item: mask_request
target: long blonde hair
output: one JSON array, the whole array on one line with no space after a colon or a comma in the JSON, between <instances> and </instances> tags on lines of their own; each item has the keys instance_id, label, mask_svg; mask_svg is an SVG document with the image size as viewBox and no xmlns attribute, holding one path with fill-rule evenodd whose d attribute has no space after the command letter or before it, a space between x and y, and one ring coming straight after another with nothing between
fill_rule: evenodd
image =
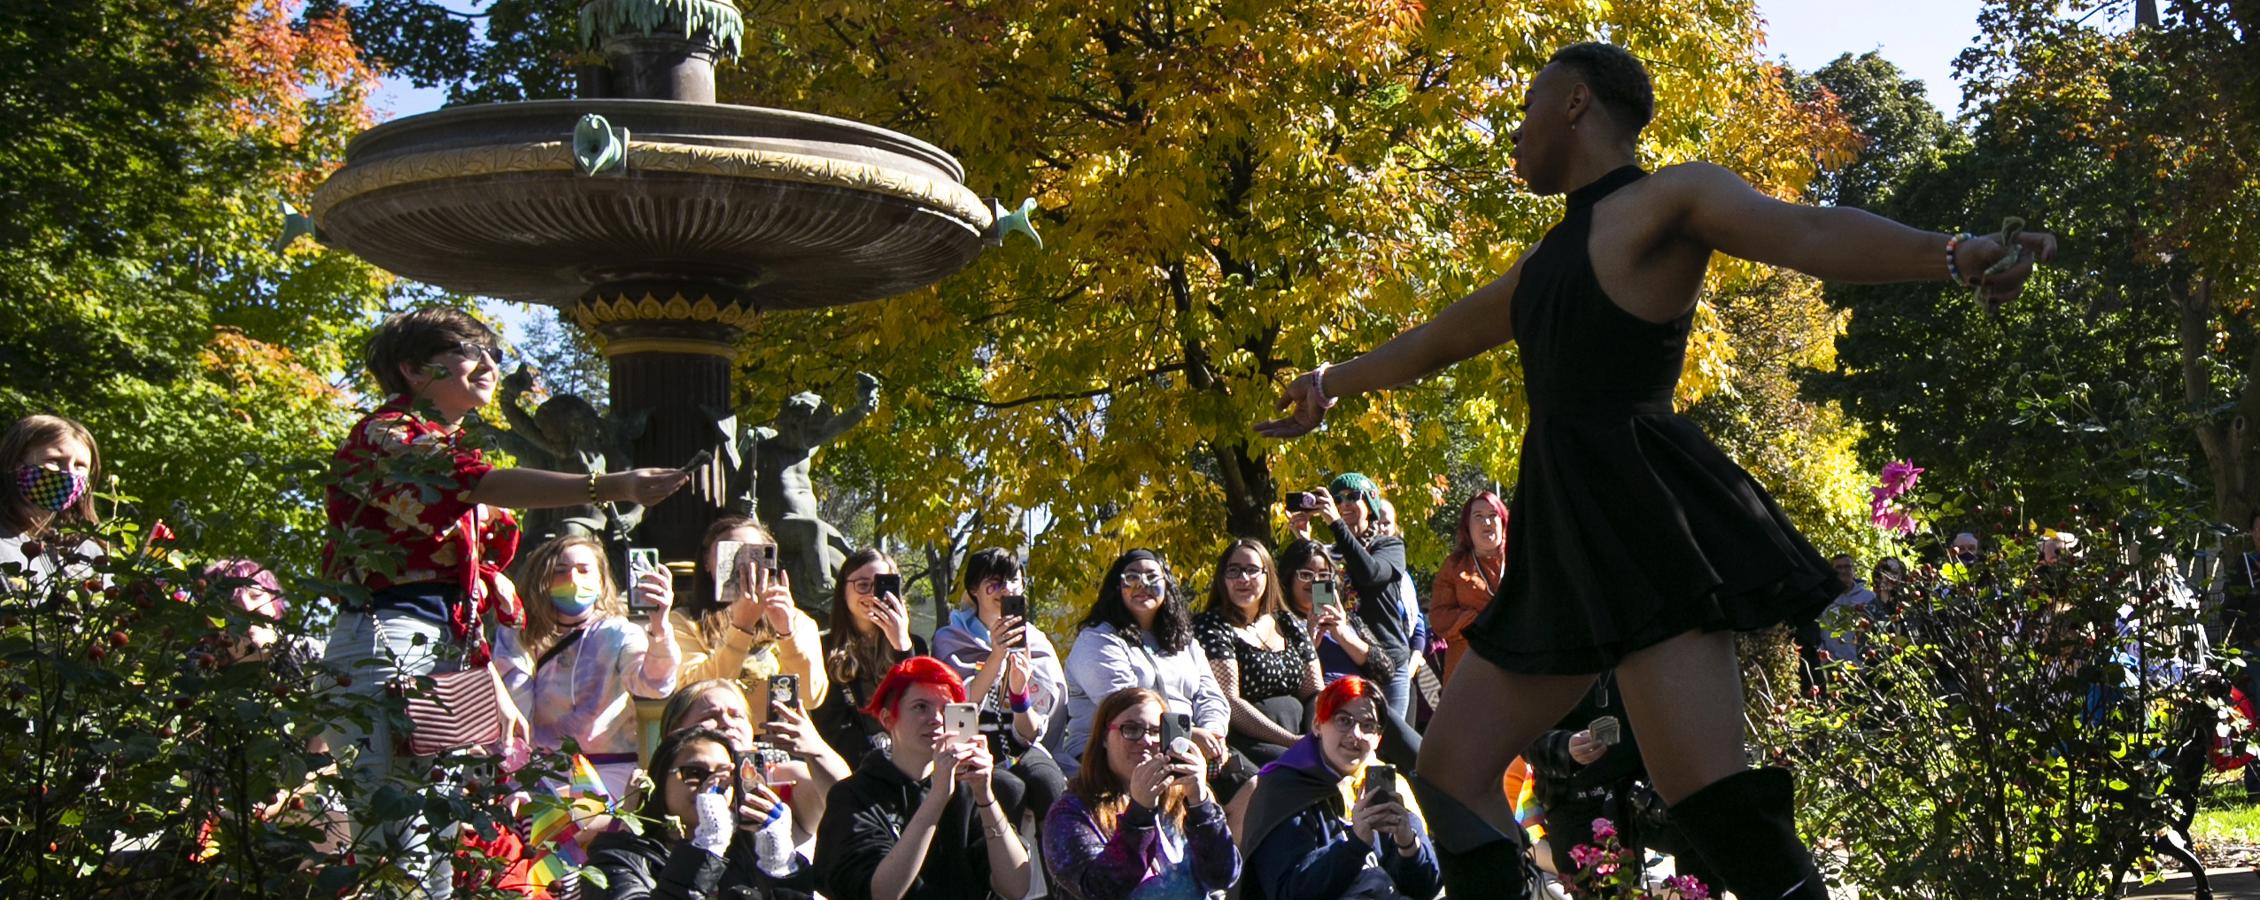
<instances>
[{"instance_id":1,"label":"long blonde hair","mask_svg":"<svg viewBox=\"0 0 2260 900\"><path fill-rule=\"evenodd\" d=\"M1129 786L1116 777L1108 761L1106 737L1114 719L1126 711L1143 703L1152 702L1168 716L1167 699L1152 689L1134 686L1118 690L1102 700L1094 714L1091 733L1076 775L1070 780L1068 788L1085 806L1097 822L1103 835L1109 838L1115 833L1119 817L1130 806ZM1183 787L1165 788L1158 813L1181 827L1188 802Z\"/></svg>"},{"instance_id":2,"label":"long blonde hair","mask_svg":"<svg viewBox=\"0 0 2260 900\"><path fill-rule=\"evenodd\" d=\"M627 612L625 602L611 573L608 555L602 542L588 535L568 535L547 541L520 559L514 581L522 586L521 595L531 595L523 604L526 615L522 644L529 655L538 660L563 634L562 624L547 596L549 582L565 551L576 546L589 547L594 553L601 594L590 615L582 624L590 624L610 616L624 616Z\"/></svg>"}]
</instances>

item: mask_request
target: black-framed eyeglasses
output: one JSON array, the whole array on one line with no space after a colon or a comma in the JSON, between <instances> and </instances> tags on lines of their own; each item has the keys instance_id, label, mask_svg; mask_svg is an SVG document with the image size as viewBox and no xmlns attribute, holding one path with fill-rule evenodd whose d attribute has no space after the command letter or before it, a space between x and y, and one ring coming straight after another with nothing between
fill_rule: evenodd
<instances>
[{"instance_id":1,"label":"black-framed eyeglasses","mask_svg":"<svg viewBox=\"0 0 2260 900\"><path fill-rule=\"evenodd\" d=\"M1138 743L1144 742L1150 737L1158 739L1162 731L1160 725L1149 726L1142 723L1132 722L1114 726L1114 731L1127 741Z\"/></svg>"},{"instance_id":2,"label":"black-framed eyeglasses","mask_svg":"<svg viewBox=\"0 0 2260 900\"><path fill-rule=\"evenodd\" d=\"M1228 566L1223 569L1223 574L1227 579L1236 580L1251 579L1263 575L1265 570L1259 566Z\"/></svg>"},{"instance_id":3,"label":"black-framed eyeglasses","mask_svg":"<svg viewBox=\"0 0 2260 900\"><path fill-rule=\"evenodd\" d=\"M717 773L730 771L728 767L711 767L694 764L688 764L675 767L672 772L678 780L687 784L702 784L712 778Z\"/></svg>"},{"instance_id":4,"label":"black-framed eyeglasses","mask_svg":"<svg viewBox=\"0 0 2260 900\"><path fill-rule=\"evenodd\" d=\"M1334 573L1324 573L1307 570L1297 570L1296 577L1299 582L1306 583L1330 583L1336 581Z\"/></svg>"}]
</instances>

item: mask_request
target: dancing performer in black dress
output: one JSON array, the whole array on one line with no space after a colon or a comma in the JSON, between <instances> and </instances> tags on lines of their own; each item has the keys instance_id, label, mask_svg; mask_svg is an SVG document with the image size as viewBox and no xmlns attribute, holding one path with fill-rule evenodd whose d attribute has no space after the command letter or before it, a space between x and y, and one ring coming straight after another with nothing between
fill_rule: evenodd
<instances>
[{"instance_id":1,"label":"dancing performer in black dress","mask_svg":"<svg viewBox=\"0 0 2260 900\"><path fill-rule=\"evenodd\" d=\"M1776 201L1720 166L1691 162L1647 174L1635 165L1637 135L1653 115L1653 93L1642 63L1613 45L1580 43L1557 52L1529 86L1511 157L1518 175L1535 194L1569 194L1563 220L1504 275L1372 352L1295 378L1279 402L1287 417L1256 426L1265 436L1292 437L1316 428L1335 399L1404 384L1511 340L1519 340L1530 416L1511 517L1516 526L1498 595L1466 634L1473 651L1448 684L1439 715L1456 726L1429 734L1419 760L1421 803L1436 832L1451 896L1515 896L1520 850L1500 775L1513 758L1575 705L1601 671L1613 668L1655 787L1716 873L1743 899L1826 897L1823 883L1794 828L1790 778L1782 769L1748 769L1742 733L1743 699L1732 633L1811 616L1838 590L1829 564L1792 526L1766 492L1671 407L1697 295L1714 251L1846 283L1961 280L1989 304L2010 300L2055 245L2050 235L2027 232L2011 240L1922 232L1855 209L1806 207Z\"/></svg>"}]
</instances>

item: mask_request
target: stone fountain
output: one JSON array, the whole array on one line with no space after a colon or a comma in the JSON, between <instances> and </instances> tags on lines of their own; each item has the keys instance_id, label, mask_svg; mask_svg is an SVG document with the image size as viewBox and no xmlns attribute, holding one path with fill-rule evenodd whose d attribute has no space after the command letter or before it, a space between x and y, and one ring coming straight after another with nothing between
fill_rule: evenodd
<instances>
[{"instance_id":1,"label":"stone fountain","mask_svg":"<svg viewBox=\"0 0 2260 900\"><path fill-rule=\"evenodd\" d=\"M320 238L399 275L459 292L556 305L592 334L610 364L613 411L646 418L629 453L637 466L680 466L704 449L724 460L733 363L747 326L763 310L823 307L887 297L927 286L961 269L1008 230L1026 230L1027 204L1014 214L968 190L958 162L932 145L883 129L821 115L715 103L714 65L739 53L744 21L732 0L592 0L581 7L582 34L607 62L582 70L579 99L498 103L451 108L381 124L350 142L345 165L318 188L311 213ZM648 511L635 540L679 561L693 558L704 527L728 502L724 465L702 469L684 493Z\"/></svg>"}]
</instances>

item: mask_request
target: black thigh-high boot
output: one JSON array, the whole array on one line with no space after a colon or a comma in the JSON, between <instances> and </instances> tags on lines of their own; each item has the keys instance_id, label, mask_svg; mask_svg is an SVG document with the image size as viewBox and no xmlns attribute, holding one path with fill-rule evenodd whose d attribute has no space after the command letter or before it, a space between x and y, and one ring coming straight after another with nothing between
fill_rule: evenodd
<instances>
[{"instance_id":1,"label":"black thigh-high boot","mask_svg":"<svg viewBox=\"0 0 2260 900\"><path fill-rule=\"evenodd\" d=\"M1416 774L1408 777L1439 861L1446 896L1450 898L1503 898L1507 900L1528 900L1536 874L1518 828L1515 834L1503 834L1471 809Z\"/></svg>"},{"instance_id":2,"label":"black thigh-high boot","mask_svg":"<svg viewBox=\"0 0 2260 900\"><path fill-rule=\"evenodd\" d=\"M1669 807L1668 817L1684 839L1696 849L1719 879L1741 900L1828 900L1827 888L1807 848L1794 827L1793 781L1788 771L1777 767L1748 770L1717 780Z\"/></svg>"}]
</instances>

